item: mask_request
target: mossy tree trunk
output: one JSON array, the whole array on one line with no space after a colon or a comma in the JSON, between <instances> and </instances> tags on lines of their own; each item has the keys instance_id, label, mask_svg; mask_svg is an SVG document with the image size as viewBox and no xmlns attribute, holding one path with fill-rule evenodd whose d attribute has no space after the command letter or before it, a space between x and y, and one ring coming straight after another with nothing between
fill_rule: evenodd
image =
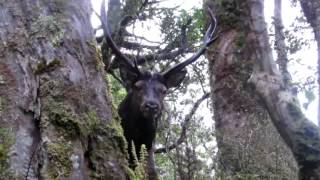
<instances>
[{"instance_id":1,"label":"mossy tree trunk","mask_svg":"<svg viewBox=\"0 0 320 180\"><path fill-rule=\"evenodd\" d=\"M13 1L0 0L0 179L87 179L91 178L110 179L125 179L127 168L124 154L126 145L117 118L112 109L111 97L108 93L107 84L104 77L103 68L90 21L91 5L89 0L31 0Z\"/></svg>"},{"instance_id":2,"label":"mossy tree trunk","mask_svg":"<svg viewBox=\"0 0 320 180\"><path fill-rule=\"evenodd\" d=\"M253 50L257 48L253 41L257 37L253 36L250 22L251 16L251 0L207 0L205 3L209 5L216 14L218 21L218 31L222 32L217 42L211 46L207 55L209 60L210 76L210 83L212 95L216 131L216 135L219 151L219 176L222 178L236 178L245 179L254 177L260 179L297 179L297 167L293 155L282 139L272 123L268 112L253 89L249 86L248 81L253 71L258 54Z\"/></svg>"},{"instance_id":3,"label":"mossy tree trunk","mask_svg":"<svg viewBox=\"0 0 320 180\"><path fill-rule=\"evenodd\" d=\"M250 19L250 23L252 31L253 44L256 48L252 49L256 55L254 72L252 74L249 81L254 87L259 95L266 108L267 109L273 123L282 137L293 153L299 167L299 179L320 179L320 129L306 118L303 114L299 105L299 103L295 96L285 89L285 85L282 79L281 75L274 62L271 49L268 40L268 35L263 13L263 0L251 0L250 7L250 12L253 18ZM318 1L314 1L314 5L318 7L319 3Z\"/></svg>"},{"instance_id":4,"label":"mossy tree trunk","mask_svg":"<svg viewBox=\"0 0 320 180\"><path fill-rule=\"evenodd\" d=\"M222 40L217 44L215 49L216 53L208 57L212 57L211 64L213 75L211 78L213 83L212 87L215 103L215 108L218 120L221 116L218 108L223 105L226 108L219 108L224 111L228 110L234 104L235 100L229 100L215 95L218 93L229 93L228 96L232 98L232 93L237 92L240 86L234 86L226 92L220 89L224 89L216 83L224 79L224 84L228 83L226 87L230 87L231 82L237 82L238 75L229 80L224 77L230 77L229 67L227 70L224 66L239 61L242 67L247 64L249 59L253 65L245 71L251 71L250 78L246 78L245 85L252 85L256 92L250 93L250 99L256 99L256 93L259 97L257 102L262 105L261 108L267 111L274 126L275 126L282 138L291 150L299 168L299 179L320 179L320 129L306 119L301 111L298 100L285 87L282 76L276 66L272 56L272 51L269 44L268 33L264 18L264 0L255 0L235 1L220 1L216 3L218 16L222 25L227 23L227 26L221 25L223 29ZM229 121L223 121L227 124L236 124L228 128L238 127L239 118L230 118ZM218 121L218 128L224 124ZM256 122L264 120L261 118L257 118ZM230 117L233 113L223 114ZM230 68L236 70L239 65ZM245 105L250 103L248 98ZM241 111L237 114L240 118ZM274 147L278 143L272 143ZM234 97L244 97L239 95ZM234 129L231 133L235 134ZM221 63L223 66L217 66ZM223 151L224 147L219 149ZM229 12L223 14L224 11ZM235 106L239 108L243 106ZM222 12L219 7L222 7ZM237 48L231 49L236 46Z\"/></svg>"}]
</instances>

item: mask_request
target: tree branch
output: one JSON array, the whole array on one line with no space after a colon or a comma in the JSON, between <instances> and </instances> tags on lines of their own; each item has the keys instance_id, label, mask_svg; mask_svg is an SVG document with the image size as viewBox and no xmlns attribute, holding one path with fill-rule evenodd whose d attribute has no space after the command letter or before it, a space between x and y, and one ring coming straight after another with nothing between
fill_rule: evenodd
<instances>
[{"instance_id":1,"label":"tree branch","mask_svg":"<svg viewBox=\"0 0 320 180\"><path fill-rule=\"evenodd\" d=\"M137 62L139 65L143 64L147 62L159 60L164 60L173 59L182 54L187 52L191 52L190 50L182 48L178 48L180 49L169 52L165 52L158 54L150 54L143 56L138 56L137 58Z\"/></svg>"},{"instance_id":2,"label":"tree branch","mask_svg":"<svg viewBox=\"0 0 320 180\"><path fill-rule=\"evenodd\" d=\"M121 28L119 29L125 29L122 27L127 27L130 22L135 20L138 19L144 19L143 15L141 15L141 14L148 4L152 4L152 2L148 3L150 2L148 0L144 0L144 1L141 5L139 9L135 14L136 15L131 16L133 15L128 15L124 16L124 17L120 22L120 24Z\"/></svg>"},{"instance_id":3,"label":"tree branch","mask_svg":"<svg viewBox=\"0 0 320 180\"><path fill-rule=\"evenodd\" d=\"M254 42L256 57L256 65L254 71L249 80L249 81L255 88L258 94L262 100L268 112L273 123L281 136L291 150L299 166L299 179L319 179L320 175L320 129L306 118L302 112L297 98L284 88L285 86L280 73L276 67L273 58L271 49L268 43L268 36L263 14L263 0L258 0L253 4L251 6L251 13L253 18L251 20Z\"/></svg>"},{"instance_id":4,"label":"tree branch","mask_svg":"<svg viewBox=\"0 0 320 180\"><path fill-rule=\"evenodd\" d=\"M181 35L175 40L171 42L173 43L168 44L165 48L161 50L157 53L153 54L149 54L144 56L138 56L136 60L138 64L142 64L150 61L159 60L173 59L180 55L189 51L187 39L187 28L191 23L191 19L192 21L191 17L186 23L181 26ZM171 51L175 48L176 48L177 41L179 41L178 43L179 45L177 50Z\"/></svg>"},{"instance_id":5,"label":"tree branch","mask_svg":"<svg viewBox=\"0 0 320 180\"><path fill-rule=\"evenodd\" d=\"M121 46L127 49L134 50L139 50L141 48L149 49L150 50L154 50L159 49L159 46L148 45L142 44L135 42L123 41L121 45L123 45Z\"/></svg>"},{"instance_id":6,"label":"tree branch","mask_svg":"<svg viewBox=\"0 0 320 180\"><path fill-rule=\"evenodd\" d=\"M125 31L123 35L127 36L132 37L143 40L150 43L159 44L160 46L161 42L153 41L146 38L142 36L138 36L126 31L126 33Z\"/></svg>"},{"instance_id":7,"label":"tree branch","mask_svg":"<svg viewBox=\"0 0 320 180\"><path fill-rule=\"evenodd\" d=\"M183 142L185 141L186 137L187 129L189 126L190 121L192 117L193 116L200 105L205 99L209 98L210 93L205 93L201 98L196 101L191 110L189 113L189 114L186 115L182 125L182 130L179 139L173 144L167 147L159 148L155 150L155 153L165 153L175 148Z\"/></svg>"},{"instance_id":8,"label":"tree branch","mask_svg":"<svg viewBox=\"0 0 320 180\"><path fill-rule=\"evenodd\" d=\"M287 89L289 85L289 83L292 79L290 74L288 70L288 66L289 58L288 60L286 45L285 40L285 36L283 31L284 27L282 20L282 0L274 0L274 24L275 36L275 40L274 44L277 55L277 59L276 62L278 63L280 71L282 74L285 85Z\"/></svg>"}]
</instances>

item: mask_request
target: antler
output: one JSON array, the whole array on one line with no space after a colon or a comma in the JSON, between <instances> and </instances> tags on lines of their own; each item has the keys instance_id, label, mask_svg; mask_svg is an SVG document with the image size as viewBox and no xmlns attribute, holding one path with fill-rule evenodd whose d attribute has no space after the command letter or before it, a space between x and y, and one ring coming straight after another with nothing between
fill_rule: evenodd
<instances>
[{"instance_id":1,"label":"antler","mask_svg":"<svg viewBox=\"0 0 320 180\"><path fill-rule=\"evenodd\" d=\"M208 29L207 30L204 37L202 47L192 56L188 59L176 65L165 72L163 73L165 76L169 76L171 74L182 70L188 65L194 62L206 51L207 47L217 39L217 37L214 37L214 33L216 28L217 22L216 18L215 18L211 9L209 7L208 9L209 13L211 21L211 22Z\"/></svg>"},{"instance_id":2,"label":"antler","mask_svg":"<svg viewBox=\"0 0 320 180\"><path fill-rule=\"evenodd\" d=\"M107 18L105 6L105 0L103 0L101 5L100 14L101 12L100 20L101 18L101 23L105 38L108 44L112 51L118 58L122 60L129 69L129 70L138 74L140 74L139 68L135 62L133 65L132 60L122 53L119 48L113 40L111 36L111 34L109 30Z\"/></svg>"}]
</instances>

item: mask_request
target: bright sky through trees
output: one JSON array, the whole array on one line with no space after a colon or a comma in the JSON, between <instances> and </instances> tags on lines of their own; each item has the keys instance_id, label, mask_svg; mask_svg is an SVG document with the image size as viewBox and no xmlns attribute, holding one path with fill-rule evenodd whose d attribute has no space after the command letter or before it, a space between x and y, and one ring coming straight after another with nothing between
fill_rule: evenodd
<instances>
[{"instance_id":1,"label":"bright sky through trees","mask_svg":"<svg viewBox=\"0 0 320 180\"><path fill-rule=\"evenodd\" d=\"M315 70L317 58L316 46L315 42L311 42L310 47L305 47L300 51L293 56L289 56L289 58L300 59L304 66L302 66L296 63L289 63L289 69L295 81L300 80L306 79L306 77L311 76L316 80ZM202 8L202 0L164 0L161 4L161 6L166 7L173 7L181 5L181 9L189 10L195 7ZM291 7L288 1L283 1L283 22L286 28L290 27L290 25L294 22L297 16L301 16L301 12L299 8ZM159 30L155 29L153 25L149 25L154 22L148 22L149 24L143 23L141 27L136 26L134 30L135 34L144 36L150 40L156 41L160 39L160 34ZM309 120L313 121L316 125L317 119L317 104L318 100L316 99L310 104L305 112L305 114ZM265 14L266 20L269 25L269 29L274 28L271 25L273 13L273 0L269 0L265 2ZM96 12L100 15L100 7L102 0L92 0L93 7ZM313 35L311 29L305 32L302 36L305 38L312 39ZM95 28L100 24L98 19L96 16L92 16L92 23ZM304 103L306 100L303 94L299 94L300 104ZM313 70L310 70L310 66ZM274 58L276 57L274 54Z\"/></svg>"},{"instance_id":2,"label":"bright sky through trees","mask_svg":"<svg viewBox=\"0 0 320 180\"><path fill-rule=\"evenodd\" d=\"M316 79L317 53L316 45L315 41L310 41L310 47L303 47L303 49L292 56L293 55L289 56L289 59L293 58L296 59L301 59L301 64L296 63L296 61L289 62L289 71L291 72L292 76L295 81L304 80L310 76ZM292 7L289 1L283 0L282 3L282 11L283 23L285 28L289 28L293 23L297 24L295 19L302 16L302 12L300 11L300 7ZM308 119L317 124L317 114L318 96L314 101L310 103L307 110L303 109L305 114ZM267 0L269 1L265 1L265 16L268 23L269 29L272 28L271 24L274 11L274 4L272 0ZM315 39L312 31L310 27L310 29L306 29L300 34L298 36L308 39ZM300 103L302 104L307 101L304 94L300 93L299 96ZM314 93L316 94L317 89L314 89ZM276 58L276 55L273 57ZM311 71L310 66L312 69Z\"/></svg>"}]
</instances>

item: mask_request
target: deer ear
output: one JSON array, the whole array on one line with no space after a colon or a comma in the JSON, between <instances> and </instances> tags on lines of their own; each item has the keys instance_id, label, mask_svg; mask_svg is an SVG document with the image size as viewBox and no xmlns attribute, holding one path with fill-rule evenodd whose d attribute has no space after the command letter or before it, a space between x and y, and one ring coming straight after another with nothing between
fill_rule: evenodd
<instances>
[{"instance_id":1,"label":"deer ear","mask_svg":"<svg viewBox=\"0 0 320 180\"><path fill-rule=\"evenodd\" d=\"M127 91L131 88L136 81L137 81L139 74L136 74L138 73L131 70L127 66L123 65L120 65L119 69L120 71L120 76L122 80Z\"/></svg>"},{"instance_id":2,"label":"deer ear","mask_svg":"<svg viewBox=\"0 0 320 180\"><path fill-rule=\"evenodd\" d=\"M163 76L166 84L167 88L170 88L179 86L179 85L185 77L187 73L187 70L185 69L181 69L183 70L173 72L171 71L166 72Z\"/></svg>"}]
</instances>

